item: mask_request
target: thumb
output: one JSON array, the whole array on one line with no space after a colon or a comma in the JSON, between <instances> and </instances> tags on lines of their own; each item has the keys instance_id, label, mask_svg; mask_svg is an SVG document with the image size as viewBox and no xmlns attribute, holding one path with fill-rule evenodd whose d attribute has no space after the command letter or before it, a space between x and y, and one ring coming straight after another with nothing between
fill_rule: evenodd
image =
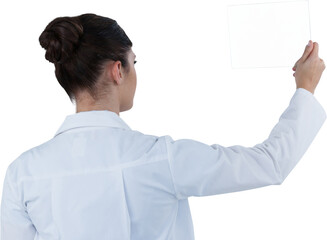
<instances>
[{"instance_id":1,"label":"thumb","mask_svg":"<svg viewBox=\"0 0 327 240\"><path fill-rule=\"evenodd\" d=\"M313 44L311 40L309 40L308 44L306 46L303 54L294 65L292 69L295 71L296 71L297 66L299 62L304 62L309 56L312 51L313 47L314 44Z\"/></svg>"},{"instance_id":2,"label":"thumb","mask_svg":"<svg viewBox=\"0 0 327 240\"><path fill-rule=\"evenodd\" d=\"M310 40L308 44L306 46L303 54L301 58L300 57L300 61L304 62L308 57L312 51L313 47L314 44L313 44L311 40Z\"/></svg>"},{"instance_id":3,"label":"thumb","mask_svg":"<svg viewBox=\"0 0 327 240\"><path fill-rule=\"evenodd\" d=\"M309 55L309 58L311 56L318 57L319 46L317 42L314 42L313 45L313 49Z\"/></svg>"}]
</instances>

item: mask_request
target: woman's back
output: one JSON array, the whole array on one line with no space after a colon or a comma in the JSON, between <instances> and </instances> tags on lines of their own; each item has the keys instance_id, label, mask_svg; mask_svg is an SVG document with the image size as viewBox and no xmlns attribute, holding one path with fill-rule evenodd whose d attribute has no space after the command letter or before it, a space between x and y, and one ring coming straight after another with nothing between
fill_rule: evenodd
<instances>
[{"instance_id":1,"label":"woman's back","mask_svg":"<svg viewBox=\"0 0 327 240\"><path fill-rule=\"evenodd\" d=\"M24 153L10 165L11 175L18 183L21 197L34 227L30 226L30 234L35 234L34 226L37 231L37 240L44 239L50 240L55 239L67 240L114 239L176 239L193 239L193 227L187 199L178 200L175 195L168 162L165 136L159 137L144 134L131 130L127 124L113 112L107 111L90 111L80 113L67 117L53 139ZM14 228L12 234L22 232Z\"/></svg>"}]
</instances>

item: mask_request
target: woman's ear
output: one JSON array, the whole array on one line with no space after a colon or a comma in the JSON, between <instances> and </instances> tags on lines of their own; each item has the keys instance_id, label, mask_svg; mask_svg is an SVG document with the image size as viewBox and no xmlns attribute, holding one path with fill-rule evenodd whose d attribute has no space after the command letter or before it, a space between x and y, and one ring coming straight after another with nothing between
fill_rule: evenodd
<instances>
[{"instance_id":1,"label":"woman's ear","mask_svg":"<svg viewBox=\"0 0 327 240\"><path fill-rule=\"evenodd\" d=\"M109 61L109 62L105 64L104 69L104 73L105 77L114 83L118 85L120 85L122 84L123 76L122 69L121 65L122 66L120 61Z\"/></svg>"}]
</instances>

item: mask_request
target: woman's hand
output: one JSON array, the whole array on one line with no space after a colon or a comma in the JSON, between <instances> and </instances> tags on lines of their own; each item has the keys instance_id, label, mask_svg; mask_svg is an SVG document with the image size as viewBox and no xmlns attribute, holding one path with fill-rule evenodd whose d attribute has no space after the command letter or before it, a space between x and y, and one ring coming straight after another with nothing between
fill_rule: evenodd
<instances>
[{"instance_id":1,"label":"woman's hand","mask_svg":"<svg viewBox=\"0 0 327 240\"><path fill-rule=\"evenodd\" d=\"M318 83L325 68L324 62L318 55L319 46L317 42L312 43L312 41L310 40L301 58L297 61L292 69L295 71L293 75L295 78L296 84L296 88L303 88L309 91L313 94Z\"/></svg>"}]
</instances>

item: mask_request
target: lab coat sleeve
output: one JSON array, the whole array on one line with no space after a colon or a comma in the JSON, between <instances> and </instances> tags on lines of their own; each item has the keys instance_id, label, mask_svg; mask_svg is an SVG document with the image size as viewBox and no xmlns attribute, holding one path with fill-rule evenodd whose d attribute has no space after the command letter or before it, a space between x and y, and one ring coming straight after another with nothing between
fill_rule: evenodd
<instances>
[{"instance_id":1,"label":"lab coat sleeve","mask_svg":"<svg viewBox=\"0 0 327 240\"><path fill-rule=\"evenodd\" d=\"M11 174L11 170L10 165L7 169L3 186L2 198L1 205L1 229L0 240L34 240L36 234L36 230L28 215L28 214L19 198L19 193L17 183L12 180Z\"/></svg>"},{"instance_id":2,"label":"lab coat sleeve","mask_svg":"<svg viewBox=\"0 0 327 240\"><path fill-rule=\"evenodd\" d=\"M275 125L267 139L260 143L252 147L246 147L238 145L226 147L216 144L208 145L198 141L189 139L181 139L174 141L169 135L165 135L169 166L172 180L177 199L182 199L192 196L205 196L246 190L271 185L281 184L302 157L310 145L326 119L326 112L317 100L312 93L302 88L298 88L291 99L289 105L279 118L279 122Z\"/></svg>"}]
</instances>

